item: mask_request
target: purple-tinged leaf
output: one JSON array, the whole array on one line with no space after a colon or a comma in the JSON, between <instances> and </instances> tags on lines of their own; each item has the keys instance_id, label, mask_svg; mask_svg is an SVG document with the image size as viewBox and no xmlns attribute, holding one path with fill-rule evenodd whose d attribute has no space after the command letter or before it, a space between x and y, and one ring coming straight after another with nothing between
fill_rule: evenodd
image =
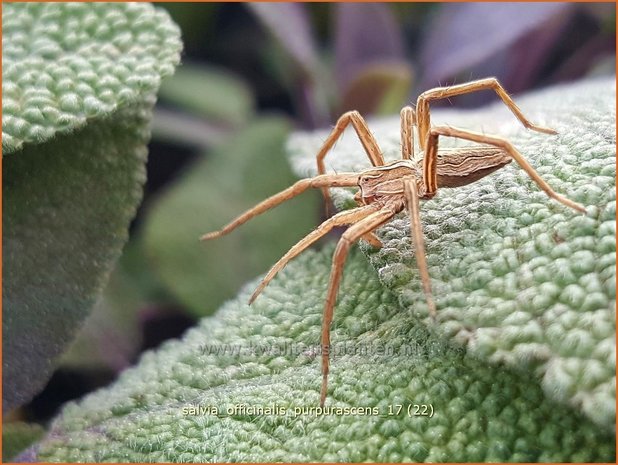
<instances>
[{"instance_id":1,"label":"purple-tinged leaf","mask_svg":"<svg viewBox=\"0 0 618 465\"><path fill-rule=\"evenodd\" d=\"M509 75L502 78L503 84L507 86L510 92L517 93L532 87L543 70L544 66L556 45L567 32L573 10L569 9L558 13L546 21L543 26L522 37L508 49L508 59L506 71Z\"/></svg>"},{"instance_id":2,"label":"purple-tinged leaf","mask_svg":"<svg viewBox=\"0 0 618 465\"><path fill-rule=\"evenodd\" d=\"M297 3L259 3L247 3L248 7L267 28L287 51L306 74L311 75L318 60L315 44L312 32L304 5Z\"/></svg>"},{"instance_id":3,"label":"purple-tinged leaf","mask_svg":"<svg viewBox=\"0 0 618 465\"><path fill-rule=\"evenodd\" d=\"M421 61L421 68L424 73L421 84L423 88L432 87L496 54L530 32L541 27L556 15L562 14L574 6L567 3L469 3L465 4L445 4L429 26Z\"/></svg>"},{"instance_id":4,"label":"purple-tinged leaf","mask_svg":"<svg viewBox=\"0 0 618 465\"><path fill-rule=\"evenodd\" d=\"M247 3L248 7L266 27L292 59L300 71L301 76L294 76L298 79L294 84L294 91L298 110L307 126L312 127L319 126L327 120L330 99L328 86L321 65L305 6L298 3Z\"/></svg>"},{"instance_id":5,"label":"purple-tinged leaf","mask_svg":"<svg viewBox=\"0 0 618 465\"><path fill-rule=\"evenodd\" d=\"M610 75L615 72L616 52L615 37L594 37L587 41L576 51L551 75L552 82L573 80L588 75Z\"/></svg>"},{"instance_id":6,"label":"purple-tinged leaf","mask_svg":"<svg viewBox=\"0 0 618 465\"><path fill-rule=\"evenodd\" d=\"M403 63L404 57L404 50L402 34L389 6L381 3L337 3L335 50L335 68L339 85L342 90L367 67L387 63Z\"/></svg>"},{"instance_id":7,"label":"purple-tinged leaf","mask_svg":"<svg viewBox=\"0 0 618 465\"><path fill-rule=\"evenodd\" d=\"M534 87L540 78L547 62L551 60L551 54L555 52L557 44L564 36L566 29L571 23L573 9L568 9L555 15L547 20L541 28L537 28L524 35L508 46L482 62L473 66L468 73L462 71L459 76L452 77L470 80L488 76L495 76L510 93L518 93ZM478 92L473 94L457 97L457 105L464 105L477 106L495 100L496 96L489 92Z\"/></svg>"}]
</instances>

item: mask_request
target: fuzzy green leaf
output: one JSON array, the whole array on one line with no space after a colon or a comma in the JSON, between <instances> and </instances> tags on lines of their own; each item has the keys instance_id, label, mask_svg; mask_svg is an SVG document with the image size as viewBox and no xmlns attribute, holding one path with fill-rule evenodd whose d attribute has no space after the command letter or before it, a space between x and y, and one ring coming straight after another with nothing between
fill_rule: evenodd
<instances>
[{"instance_id":1,"label":"fuzzy green leaf","mask_svg":"<svg viewBox=\"0 0 618 465\"><path fill-rule=\"evenodd\" d=\"M515 100L533 121L557 129L559 136L548 136L524 130L501 102L476 112L433 111L433 124L445 124L505 136L516 146L555 190L588 207L588 215L579 214L549 199L515 163L476 183L457 189L441 189L435 198L421 205L429 270L437 306L440 335L483 361L524 370L539 382L549 398L579 410L601 426L611 431L615 423L615 114L615 82L613 78L557 87ZM379 231L384 245L381 250L365 249L382 282L397 293L401 306L414 308L415 315L426 316L426 305L410 239L408 218L402 215ZM352 132L339 142L327 161L334 171L357 171L368 167L368 160ZM298 134L290 143L297 172L305 176L314 174L315 155L326 133ZM370 124L388 160L399 157L399 118L375 121ZM351 192L340 190L335 192L338 205L351 205ZM463 145L461 141L440 139L444 146Z\"/></svg>"},{"instance_id":2,"label":"fuzzy green leaf","mask_svg":"<svg viewBox=\"0 0 618 465\"><path fill-rule=\"evenodd\" d=\"M10 3L3 7L3 250L3 408L12 408L30 399L46 383L55 363L96 300L127 237L128 225L141 198L141 187L145 178L146 147L151 110L161 78L171 73L178 62L181 45L178 30L167 15L146 4Z\"/></svg>"},{"instance_id":3,"label":"fuzzy green leaf","mask_svg":"<svg viewBox=\"0 0 618 465\"><path fill-rule=\"evenodd\" d=\"M511 368L492 366L447 345L423 326L410 310L400 306L394 293L384 288L361 253L350 254L333 326L333 359L328 407L370 409L356 414L333 410L323 415L316 414L320 382L319 339L324 297L333 247L329 246L321 253L309 251L289 265L250 308L246 302L257 281L245 288L238 298L225 304L214 317L208 318L182 338L144 356L136 368L125 371L114 385L67 406L51 427L49 435L36 448L36 460L53 461L203 462L336 461L611 461L614 453L613 435L603 431L577 411L547 398L538 382ZM414 404L432 406L433 416L414 416ZM272 412L230 411L241 404L248 408L272 408ZM218 407L219 412L195 412L190 409Z\"/></svg>"},{"instance_id":4,"label":"fuzzy green leaf","mask_svg":"<svg viewBox=\"0 0 618 465\"><path fill-rule=\"evenodd\" d=\"M143 101L144 96L157 90L162 77L171 74L179 60L180 43L178 29L169 19L167 14L150 6L133 3L120 4L34 3L25 4L9 3L3 10L3 84L2 100L3 154L11 153L21 148L24 143L43 143L58 134L70 133L85 125L89 119L107 116L128 103Z\"/></svg>"}]
</instances>

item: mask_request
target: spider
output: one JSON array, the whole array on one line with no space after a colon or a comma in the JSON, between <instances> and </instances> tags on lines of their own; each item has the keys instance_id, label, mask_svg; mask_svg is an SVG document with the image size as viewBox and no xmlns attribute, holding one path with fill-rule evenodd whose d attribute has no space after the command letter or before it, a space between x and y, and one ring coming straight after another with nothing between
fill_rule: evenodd
<instances>
[{"instance_id":1,"label":"spider","mask_svg":"<svg viewBox=\"0 0 618 465\"><path fill-rule=\"evenodd\" d=\"M431 318L435 321L436 312L426 260L420 216L419 201L431 199L440 187L460 187L474 182L503 167L514 160L549 197L579 212L585 213L584 207L555 192L507 139L447 126L432 127L430 123L430 102L485 89L493 90L521 123L527 128L544 134L558 134L552 129L536 125L526 118L496 78L488 78L457 85L434 88L423 93L418 97L416 107L406 106L401 111L401 160L386 163L378 144L361 115L356 111L347 112L340 117L316 156L318 176L300 180L288 188L268 198L236 218L220 230L203 235L201 240L208 240L227 234L250 219L311 188L320 188L328 206L330 202L329 187L359 187L355 197L358 207L331 216L291 248L267 273L249 300L250 305L274 277L292 259L337 226L350 225L340 238L334 252L321 329L322 381L320 395L320 406L324 406L327 394L329 366L330 328L344 265L350 247L361 238L376 247L381 247L381 240L372 232L406 209L411 219L411 233L415 246L415 256ZM326 174L324 159L334 144L351 123L373 167L358 173ZM481 145L450 149L438 149L439 137L461 138ZM417 158L414 153L414 135L416 131L421 152Z\"/></svg>"}]
</instances>

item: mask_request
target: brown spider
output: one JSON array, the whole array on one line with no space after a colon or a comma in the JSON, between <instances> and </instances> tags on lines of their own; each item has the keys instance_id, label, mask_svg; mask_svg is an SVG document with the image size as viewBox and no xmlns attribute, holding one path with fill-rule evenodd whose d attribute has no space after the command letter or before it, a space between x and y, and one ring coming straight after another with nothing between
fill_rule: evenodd
<instances>
[{"instance_id":1,"label":"brown spider","mask_svg":"<svg viewBox=\"0 0 618 465\"><path fill-rule=\"evenodd\" d=\"M300 180L290 187L270 197L236 218L222 229L202 236L202 240L212 239L226 234L250 219L303 192L309 188L321 188L328 205L330 198L328 187L359 187L355 199L359 206L351 210L340 212L329 218L290 249L268 272L249 300L250 305L264 288L287 263L336 226L351 225L342 235L335 249L323 316L321 336L322 358L322 382L319 405L323 406L326 398L329 367L330 328L344 264L351 245L361 238L379 248L382 244L373 231L407 208L411 221L411 231L415 246L415 254L431 318L435 319L436 313L426 261L419 209L419 200L431 199L440 187L457 187L469 184L503 167L514 159L547 195L561 203L580 212L585 212L584 207L555 192L507 139L445 126L431 127L429 105L431 101L485 89L494 90L505 104L525 127L545 134L556 134L555 130L533 124L527 119L495 78L489 78L458 85L434 88L418 96L416 109L406 105L401 112L401 136L402 160L385 163L381 150L361 115L354 110L341 116L317 155L318 176ZM358 173L325 174L324 158L349 124L353 126L373 167ZM484 144L454 149L438 149L439 136L453 137ZM414 158L414 133L416 129L422 154L418 158Z\"/></svg>"}]
</instances>

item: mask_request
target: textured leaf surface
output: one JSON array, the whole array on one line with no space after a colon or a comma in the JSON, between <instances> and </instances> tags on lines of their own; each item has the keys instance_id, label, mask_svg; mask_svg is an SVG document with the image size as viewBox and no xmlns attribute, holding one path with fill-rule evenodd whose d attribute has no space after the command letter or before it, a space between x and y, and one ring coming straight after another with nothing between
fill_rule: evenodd
<instances>
[{"instance_id":1,"label":"textured leaf surface","mask_svg":"<svg viewBox=\"0 0 618 465\"><path fill-rule=\"evenodd\" d=\"M171 73L179 59L180 43L178 30L165 15L149 5L131 4L30 4L6 4L3 10L3 218L3 408L11 408L25 402L43 386L53 368L54 360L64 349L96 299L127 237L127 227L141 198L150 113L161 77Z\"/></svg>"},{"instance_id":2,"label":"textured leaf surface","mask_svg":"<svg viewBox=\"0 0 618 465\"><path fill-rule=\"evenodd\" d=\"M133 3L118 4L42 3L17 4L9 2L3 9L3 25L2 146L4 154L12 153L27 142L41 143L48 140L58 133L69 133L85 125L88 119L106 116L124 105L143 100L143 95L158 89L162 76L171 74L179 58L180 43L178 30L165 13L150 6Z\"/></svg>"},{"instance_id":3,"label":"textured leaf surface","mask_svg":"<svg viewBox=\"0 0 618 465\"><path fill-rule=\"evenodd\" d=\"M578 214L548 199L517 165L512 165L474 184L454 190L442 189L436 198L421 205L430 275L438 309L439 334L481 360L525 370L533 378L539 380L547 397L579 410L603 428L613 429L615 417L615 85L612 79L558 87L516 100L533 121L556 128L560 135L552 137L525 131L502 104L471 112L435 111L433 122L507 136L554 189L589 207L587 215ZM381 229L380 233L384 246L380 251L366 250L383 283L395 291L402 306L414 308L415 315L426 316L426 308L409 235L409 220L402 216ZM369 166L361 147L350 132L327 160L333 171L356 171ZM303 175L314 174L315 154L326 134L321 133L298 135L291 143L297 171ZM388 159L399 157L399 119L380 120L371 125ZM349 206L351 194L340 189L337 201ZM453 140L444 139L444 146L454 145Z\"/></svg>"},{"instance_id":4,"label":"textured leaf surface","mask_svg":"<svg viewBox=\"0 0 618 465\"><path fill-rule=\"evenodd\" d=\"M309 193L254 220L218 241L197 242L204 233L221 228L237 215L263 199L289 186L295 179L285 159L284 143L289 131L289 122L280 118L263 118L252 123L215 150L207 159L199 160L171 185L152 206L144 231L144 247L154 271L174 295L196 315L201 316L213 313L223 301L234 296L241 285L266 269L314 226L314 218L318 211L317 196Z\"/></svg>"},{"instance_id":5,"label":"textured leaf surface","mask_svg":"<svg viewBox=\"0 0 618 465\"><path fill-rule=\"evenodd\" d=\"M401 308L395 295L381 285L373 270L360 253L352 253L347 266L333 328L334 358L328 407L375 407L378 411L361 414L298 412L293 409L317 407L320 384L318 346L322 308L332 251L329 246L322 254L310 251L286 268L251 308L245 304L256 281L220 309L216 317L205 319L179 341L169 342L159 350L145 354L138 366L123 373L116 384L67 407L51 427L50 434L37 447L37 459L48 461L185 461L189 462L264 461L557 461L613 460L612 434L604 433L583 415L546 397L539 383L511 368L491 366L448 346L422 326L409 309ZM407 415L409 404L433 404L433 418ZM249 408L278 408L278 414L226 410L242 404ZM218 407L218 414L190 414L190 407ZM403 405L402 413L389 415L389 406Z\"/></svg>"}]
</instances>

